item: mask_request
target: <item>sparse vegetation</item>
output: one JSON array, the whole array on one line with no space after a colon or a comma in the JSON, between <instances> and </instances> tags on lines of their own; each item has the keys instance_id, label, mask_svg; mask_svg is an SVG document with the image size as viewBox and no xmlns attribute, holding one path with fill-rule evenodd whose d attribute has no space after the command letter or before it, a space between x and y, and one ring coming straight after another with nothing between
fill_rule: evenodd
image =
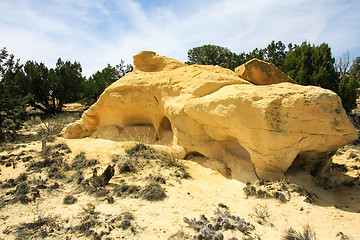
<instances>
[{"instance_id":1,"label":"sparse vegetation","mask_svg":"<svg viewBox=\"0 0 360 240\"><path fill-rule=\"evenodd\" d=\"M287 229L285 234L282 239L285 240L316 240L316 234L314 230L309 226L307 226L303 229L303 233L297 231L292 228Z\"/></svg>"},{"instance_id":2,"label":"sparse vegetation","mask_svg":"<svg viewBox=\"0 0 360 240\"><path fill-rule=\"evenodd\" d=\"M131 159L139 159L137 158L146 159L155 159L159 158L159 155L153 148L149 147L144 144L139 142L134 146L130 148L125 151L126 155Z\"/></svg>"},{"instance_id":3,"label":"sparse vegetation","mask_svg":"<svg viewBox=\"0 0 360 240\"><path fill-rule=\"evenodd\" d=\"M85 169L89 167L95 166L95 165L99 164L99 161L95 159L88 160L85 155L85 152L80 152L78 155L77 154L71 164L71 169L78 170Z\"/></svg>"},{"instance_id":4,"label":"sparse vegetation","mask_svg":"<svg viewBox=\"0 0 360 240\"><path fill-rule=\"evenodd\" d=\"M69 146L63 143L58 143L60 144L56 144L53 148L57 150L62 150L67 154L71 153L71 149L68 147Z\"/></svg>"},{"instance_id":5,"label":"sparse vegetation","mask_svg":"<svg viewBox=\"0 0 360 240\"><path fill-rule=\"evenodd\" d=\"M91 236L95 239L101 239L100 235L95 231L92 229L94 228L101 225L101 223L99 220L99 215L100 213L95 211L95 205L91 204L88 204L87 207L83 208L83 214L82 212L83 217L81 219L80 223L74 227L73 227L69 229L73 232L78 232L85 235L86 237L90 237Z\"/></svg>"},{"instance_id":6,"label":"sparse vegetation","mask_svg":"<svg viewBox=\"0 0 360 240\"><path fill-rule=\"evenodd\" d=\"M140 194L141 188L140 186L136 185L129 185L124 183L124 184L121 185L114 188L114 193L119 197L125 197L138 198Z\"/></svg>"},{"instance_id":7,"label":"sparse vegetation","mask_svg":"<svg viewBox=\"0 0 360 240\"><path fill-rule=\"evenodd\" d=\"M63 127L63 125L62 123L49 119L51 120L44 121L46 120L42 120L42 124L40 124L40 128L38 131L38 135L40 138L40 140L46 143L47 142L54 142L56 136L59 134Z\"/></svg>"},{"instance_id":8,"label":"sparse vegetation","mask_svg":"<svg viewBox=\"0 0 360 240\"><path fill-rule=\"evenodd\" d=\"M36 219L32 222L28 222L19 224L20 225L11 226L10 229L7 229L6 234L8 234L13 233L17 238L18 239L34 239L43 238L56 237L58 232L62 229L62 225L58 222L57 217L53 216L44 216L38 215Z\"/></svg>"},{"instance_id":9,"label":"sparse vegetation","mask_svg":"<svg viewBox=\"0 0 360 240\"><path fill-rule=\"evenodd\" d=\"M166 180L163 176L159 175L149 175L148 178L150 181L153 181L160 184L166 184Z\"/></svg>"},{"instance_id":10,"label":"sparse vegetation","mask_svg":"<svg viewBox=\"0 0 360 240\"><path fill-rule=\"evenodd\" d=\"M65 175L59 167L55 166L54 166L50 168L49 169L48 174L48 178L53 179L64 179L65 177Z\"/></svg>"},{"instance_id":11,"label":"sparse vegetation","mask_svg":"<svg viewBox=\"0 0 360 240\"><path fill-rule=\"evenodd\" d=\"M149 201L160 201L166 198L166 194L164 189L157 183L149 183L141 192L141 197Z\"/></svg>"},{"instance_id":12,"label":"sparse vegetation","mask_svg":"<svg viewBox=\"0 0 360 240\"><path fill-rule=\"evenodd\" d=\"M80 185L82 188L84 190L91 194L93 194L97 197L102 197L107 196L110 192L110 191L106 189L106 186L115 173L114 166L109 165L100 176L97 175L97 171L96 167L93 171L93 175L91 178L81 181L79 180L83 180L82 175L79 176L77 181Z\"/></svg>"},{"instance_id":13,"label":"sparse vegetation","mask_svg":"<svg viewBox=\"0 0 360 240\"><path fill-rule=\"evenodd\" d=\"M231 230L232 232L237 230L241 232L246 236L251 237L248 239L254 239L257 235L252 233L254 227L251 223L246 221L238 216L232 215L229 210L222 211L219 207L215 211L214 216L209 219L203 214L200 214L199 219L190 219L185 216L183 220L188 226L193 229L198 233L192 237L195 239L215 239L219 240L224 239L223 231Z\"/></svg>"},{"instance_id":14,"label":"sparse vegetation","mask_svg":"<svg viewBox=\"0 0 360 240\"><path fill-rule=\"evenodd\" d=\"M71 176L67 179L67 183L68 181L69 183L75 181L78 185L81 184L84 179L83 173L84 172L80 170L78 171L77 171Z\"/></svg>"},{"instance_id":15,"label":"sparse vegetation","mask_svg":"<svg viewBox=\"0 0 360 240\"><path fill-rule=\"evenodd\" d=\"M191 239L191 235L187 234L182 230L179 231L169 237L169 240L182 240Z\"/></svg>"},{"instance_id":16,"label":"sparse vegetation","mask_svg":"<svg viewBox=\"0 0 360 240\"><path fill-rule=\"evenodd\" d=\"M341 232L339 232L339 234L338 232L336 236L341 238L339 239L341 240L350 240L350 238L345 234Z\"/></svg>"},{"instance_id":17,"label":"sparse vegetation","mask_svg":"<svg viewBox=\"0 0 360 240\"><path fill-rule=\"evenodd\" d=\"M258 198L266 198L264 199L270 198L274 198L279 200L280 202L285 203L290 200L291 195L287 194L288 196L286 197L283 192L288 193L288 190L286 186L281 182L276 182L272 183L268 182L265 183L261 180L259 181L261 185L264 185L264 188L255 188L257 187L251 185L251 183L247 183L246 187L242 188L247 197L248 196L254 196ZM268 186L272 185L273 186L278 184L280 186L276 189L272 188L274 187L269 187L269 189L265 188Z\"/></svg>"},{"instance_id":18,"label":"sparse vegetation","mask_svg":"<svg viewBox=\"0 0 360 240\"><path fill-rule=\"evenodd\" d=\"M136 173L138 170L139 166L137 163L130 159L121 159L117 166L118 166L119 173L123 174L124 173Z\"/></svg>"},{"instance_id":19,"label":"sparse vegetation","mask_svg":"<svg viewBox=\"0 0 360 240\"><path fill-rule=\"evenodd\" d=\"M53 147L52 146L48 146L43 149L39 155L39 158L42 160L32 159L27 166L27 171L33 171L38 172L43 171L44 168L48 168L48 177L51 178L56 178L61 179L65 177L62 171L66 171L69 170L69 166L67 164L64 159L66 155L67 149L63 150L57 150L58 148L57 146Z\"/></svg>"},{"instance_id":20,"label":"sparse vegetation","mask_svg":"<svg viewBox=\"0 0 360 240\"><path fill-rule=\"evenodd\" d=\"M69 195L65 196L65 197L63 201L64 204L69 205L73 204L77 202L77 198L72 195Z\"/></svg>"},{"instance_id":21,"label":"sparse vegetation","mask_svg":"<svg viewBox=\"0 0 360 240\"><path fill-rule=\"evenodd\" d=\"M299 195L304 197L304 201L308 203L313 204L317 196L311 193L304 188L300 186L295 184L291 184L285 181L269 181L259 180L257 186L252 185L251 183L247 183L247 185L242 189L247 197L254 197L264 199L276 199L283 203L290 201L291 197L295 195Z\"/></svg>"},{"instance_id":22,"label":"sparse vegetation","mask_svg":"<svg viewBox=\"0 0 360 240\"><path fill-rule=\"evenodd\" d=\"M83 212L79 214L79 222L77 225L69 227L67 230L74 234L81 236L85 236L89 238L96 239L103 239L108 235L115 229L121 229L122 231L126 231L131 230L132 234L136 234L136 227L134 223L133 224L134 216L129 212L124 212L116 216L107 216L95 210L95 205L89 204L83 208Z\"/></svg>"},{"instance_id":23,"label":"sparse vegetation","mask_svg":"<svg viewBox=\"0 0 360 240\"><path fill-rule=\"evenodd\" d=\"M120 227L124 230L126 230L132 226L131 221L134 220L134 215L129 212L124 212L120 215L122 222L120 223Z\"/></svg>"},{"instance_id":24,"label":"sparse vegetation","mask_svg":"<svg viewBox=\"0 0 360 240\"><path fill-rule=\"evenodd\" d=\"M144 144L139 142L134 146L126 150L123 158L125 158L126 165L131 165L125 168L132 170L133 168L138 169L143 167L150 162L148 160L158 160L161 165L161 167L165 167L174 168L182 172L185 179L190 177L188 173L185 174L186 170L185 166L181 163L179 159L165 152L160 151L156 151L155 149ZM112 157L113 161L118 158Z\"/></svg>"},{"instance_id":25,"label":"sparse vegetation","mask_svg":"<svg viewBox=\"0 0 360 240\"><path fill-rule=\"evenodd\" d=\"M18 183L26 181L28 177L27 173L22 173L16 178L16 182L18 182Z\"/></svg>"},{"instance_id":26,"label":"sparse vegetation","mask_svg":"<svg viewBox=\"0 0 360 240\"><path fill-rule=\"evenodd\" d=\"M254 206L253 209L254 214L253 215L261 221L266 222L267 222L270 216L269 212L268 207L267 205L262 205L258 206ZM260 225L263 222L259 222Z\"/></svg>"}]
</instances>

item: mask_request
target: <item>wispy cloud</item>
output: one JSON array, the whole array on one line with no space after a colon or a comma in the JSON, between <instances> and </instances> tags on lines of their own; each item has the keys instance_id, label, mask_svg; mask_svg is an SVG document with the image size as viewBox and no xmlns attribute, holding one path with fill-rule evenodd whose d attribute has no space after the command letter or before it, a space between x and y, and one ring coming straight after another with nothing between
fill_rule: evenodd
<instances>
[{"instance_id":1,"label":"wispy cloud","mask_svg":"<svg viewBox=\"0 0 360 240\"><path fill-rule=\"evenodd\" d=\"M28 59L45 62L50 67L54 65L58 57L80 62L87 76L103 68L108 63L115 65L122 59L130 63L133 55L142 50L154 50L160 54L186 61L187 52L190 48L206 44L214 44L227 47L236 52L249 51L257 47L264 47L273 40L300 44L304 39L316 44L327 42L332 48L334 56L339 56L348 49L354 57L360 56L360 3L356 0L316 0L300 0L296 1L278 0L254 0L250 1L238 0L176 0L172 1L160 0L155 1L139 0L62 0L48 1L13 0L0 2L0 47L5 46L11 52L24 61Z\"/></svg>"}]
</instances>

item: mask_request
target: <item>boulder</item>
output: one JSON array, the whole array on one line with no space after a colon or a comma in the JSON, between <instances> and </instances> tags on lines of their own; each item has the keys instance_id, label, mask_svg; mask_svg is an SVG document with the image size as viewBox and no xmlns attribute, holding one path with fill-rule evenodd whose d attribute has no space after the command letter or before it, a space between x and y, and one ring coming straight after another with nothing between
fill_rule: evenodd
<instances>
[{"instance_id":1,"label":"boulder","mask_svg":"<svg viewBox=\"0 0 360 240\"><path fill-rule=\"evenodd\" d=\"M313 86L303 86L291 83L290 78L277 77L285 75L272 65L261 62L259 69L250 63L245 63L244 72L263 73L265 74L245 74L247 81L233 71L216 66L198 65L188 65L173 59L157 55L153 52L145 51L134 56L134 70L107 88L95 104L85 111L80 120L67 126L62 133L65 138L79 138L89 136L98 138L111 136L112 141L126 141L130 132L133 136L138 131L143 133L148 128L147 139L151 139L152 144L172 146L181 157L200 154L206 158L207 165L214 167L227 176L243 181L252 181L258 177L264 179L280 179L290 166L307 164L314 174L329 166L330 157L340 147L356 139L356 133L343 108L339 97L332 91ZM260 76L267 80L261 81ZM251 70L245 70L251 65Z\"/></svg>"},{"instance_id":2,"label":"boulder","mask_svg":"<svg viewBox=\"0 0 360 240\"><path fill-rule=\"evenodd\" d=\"M284 82L297 83L293 79L281 71L274 65L270 63L257 59L253 59L236 68L235 72L239 77L244 79L254 84L259 85L267 85L279 83Z\"/></svg>"}]
</instances>

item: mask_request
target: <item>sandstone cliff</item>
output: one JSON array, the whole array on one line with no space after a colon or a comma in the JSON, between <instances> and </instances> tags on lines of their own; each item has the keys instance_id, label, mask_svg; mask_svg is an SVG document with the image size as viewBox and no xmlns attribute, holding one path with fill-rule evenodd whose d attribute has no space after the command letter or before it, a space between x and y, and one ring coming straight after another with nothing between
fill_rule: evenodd
<instances>
[{"instance_id":1,"label":"sandstone cliff","mask_svg":"<svg viewBox=\"0 0 360 240\"><path fill-rule=\"evenodd\" d=\"M292 84L293 80L281 72L274 66L258 60L253 60L238 68L235 72L217 66L187 65L174 59L159 56L152 52L142 52L134 56L134 70L107 88L96 103L85 112L80 120L69 125L64 131L64 138L79 138L89 136L96 138L106 138L117 141L127 140L126 135L132 135L144 128L148 129L147 137L155 144L169 145L180 158L192 154L200 154L208 158L207 164L212 167L217 167L230 177L245 181L259 177L265 179L279 179L293 165L307 164L314 174L328 165L330 156L340 147L356 139L355 129L349 121L338 97L334 92L317 87Z\"/></svg>"}]
</instances>

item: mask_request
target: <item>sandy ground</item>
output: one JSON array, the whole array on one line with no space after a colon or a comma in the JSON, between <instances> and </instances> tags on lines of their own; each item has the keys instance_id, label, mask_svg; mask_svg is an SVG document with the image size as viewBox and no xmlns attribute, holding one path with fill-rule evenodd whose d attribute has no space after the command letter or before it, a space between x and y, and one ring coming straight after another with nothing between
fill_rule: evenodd
<instances>
[{"instance_id":1,"label":"sandy ground","mask_svg":"<svg viewBox=\"0 0 360 240\"><path fill-rule=\"evenodd\" d=\"M250 184L256 189L276 190L286 185L286 189L280 191L287 198L286 203L274 198L261 198L245 194L246 183L227 178L216 171L198 164L204 160L200 157L193 157L187 160L181 160L191 177L189 180L172 176L175 170L153 165L146 167L135 173L120 174L115 167L115 175L105 188L109 189L125 182L146 186L149 175L161 175L166 179L166 183L161 185L165 190L167 198L160 201L149 201L139 197L109 195L113 196L114 204L107 200L108 195L98 197L82 190L73 182L66 181L75 171L66 171L64 179L49 179L46 168L40 171L29 171L27 168L32 161L41 161L41 142L22 144L20 148L1 152L0 156L8 156L12 154L15 164L7 164L8 158L2 157L0 177L1 200L7 203L0 206L0 239L16 239L17 227L24 223L31 223L46 217L53 217L57 222L58 229L42 228L46 239L193 239L197 232L183 221L184 217L199 219L199 215L203 214L210 220L216 209L227 210L255 226L247 235L238 230L222 230L225 239L282 239L286 230L291 227L300 232L309 225L316 234L317 239L360 239L360 183L359 179L360 169L360 152L357 147L347 146L339 150L333 158L335 165L329 185L330 190L318 185L306 170L291 171L282 182L267 183L255 182ZM95 166L100 174L111 163L111 155L122 154L136 142L127 143L101 139L87 138L73 140L57 138L55 142L47 145L67 144L72 152L63 156L64 162L71 163L80 152L86 152L86 159L97 159L101 163ZM16 187L3 187L11 179L15 179L26 171L28 175L27 181L38 178L46 180L47 189L39 189L40 197L26 204L20 202L10 203ZM104 234L99 238L92 234L88 236L75 227L80 225L89 206L95 207L92 213L100 223L90 228L95 232ZM131 228L123 229L115 218L126 212L132 213ZM73 204L64 204L65 195L73 195L78 201ZM94 166L84 170L84 178L88 179L92 176ZM265 211L267 216L262 218L256 214L256 209ZM60 187L50 191L49 187L57 182ZM26 156L33 156L31 161L21 161ZM38 235L32 235L33 239L39 239ZM341 238L340 232L348 238ZM30 239L30 235L22 239Z\"/></svg>"}]
</instances>

